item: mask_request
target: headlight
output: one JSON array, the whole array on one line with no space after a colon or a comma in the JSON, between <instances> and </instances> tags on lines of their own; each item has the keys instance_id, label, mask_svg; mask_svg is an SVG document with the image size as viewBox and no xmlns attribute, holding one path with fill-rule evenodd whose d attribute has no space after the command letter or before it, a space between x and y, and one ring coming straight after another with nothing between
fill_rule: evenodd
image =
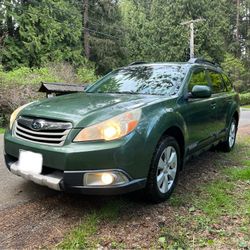
<instances>
[{"instance_id":1,"label":"headlight","mask_svg":"<svg viewBox=\"0 0 250 250\"><path fill-rule=\"evenodd\" d=\"M108 141L118 139L128 134L134 130L137 126L139 122L141 115L141 109L135 109L137 110L130 111L114 117L110 119L95 125L82 129L79 133L74 140L74 142L76 142L102 140Z\"/></svg>"},{"instance_id":2,"label":"headlight","mask_svg":"<svg viewBox=\"0 0 250 250\"><path fill-rule=\"evenodd\" d=\"M17 108L11 115L10 120L10 129L11 129L18 115L22 109L23 109L30 104L32 103L27 103L29 104L26 104Z\"/></svg>"}]
</instances>

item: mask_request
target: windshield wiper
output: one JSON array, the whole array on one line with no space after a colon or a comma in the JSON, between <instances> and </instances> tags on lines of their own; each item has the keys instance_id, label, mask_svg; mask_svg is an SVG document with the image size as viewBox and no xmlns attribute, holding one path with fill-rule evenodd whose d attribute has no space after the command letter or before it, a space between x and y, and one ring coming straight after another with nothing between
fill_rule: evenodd
<instances>
[{"instance_id":1,"label":"windshield wiper","mask_svg":"<svg viewBox=\"0 0 250 250\"><path fill-rule=\"evenodd\" d=\"M138 96L139 93L131 91L121 91L119 92L108 92L111 94L135 94L136 95L137 94Z\"/></svg>"},{"instance_id":2,"label":"windshield wiper","mask_svg":"<svg viewBox=\"0 0 250 250\"><path fill-rule=\"evenodd\" d=\"M92 93L107 94L124 94L139 95L151 95L162 96L166 94L154 93L141 93L130 91L118 91L116 92L86 92L88 93Z\"/></svg>"}]
</instances>

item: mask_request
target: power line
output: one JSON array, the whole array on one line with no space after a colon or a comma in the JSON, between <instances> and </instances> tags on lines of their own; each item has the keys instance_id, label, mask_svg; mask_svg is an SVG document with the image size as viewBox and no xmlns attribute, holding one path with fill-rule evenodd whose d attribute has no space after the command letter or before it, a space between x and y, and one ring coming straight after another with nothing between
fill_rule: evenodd
<instances>
[{"instance_id":1,"label":"power line","mask_svg":"<svg viewBox=\"0 0 250 250\"><path fill-rule=\"evenodd\" d=\"M95 5L88 3L88 6L91 7L96 8L97 7L101 7L101 5L99 4ZM111 4L110 6L114 7L115 6Z\"/></svg>"},{"instance_id":2,"label":"power line","mask_svg":"<svg viewBox=\"0 0 250 250\"><path fill-rule=\"evenodd\" d=\"M89 20L88 19L89 23L99 25L104 26L104 23L100 22L92 21L93 20Z\"/></svg>"},{"instance_id":3,"label":"power line","mask_svg":"<svg viewBox=\"0 0 250 250\"><path fill-rule=\"evenodd\" d=\"M94 10L89 9L89 13L90 12L95 15L97 14L97 12L93 11ZM104 17L103 13L98 13L100 15L100 16Z\"/></svg>"},{"instance_id":4,"label":"power line","mask_svg":"<svg viewBox=\"0 0 250 250\"><path fill-rule=\"evenodd\" d=\"M88 20L89 23L94 25L98 25L105 26L105 24L103 23L90 20ZM111 27L111 30L114 30L120 33L121 33L126 29L122 30L124 29L119 29Z\"/></svg>"},{"instance_id":5,"label":"power line","mask_svg":"<svg viewBox=\"0 0 250 250\"><path fill-rule=\"evenodd\" d=\"M87 28L83 28L85 29L91 32L92 32L103 35L105 36L114 38L119 39L119 38L110 34L102 32Z\"/></svg>"},{"instance_id":6,"label":"power line","mask_svg":"<svg viewBox=\"0 0 250 250\"><path fill-rule=\"evenodd\" d=\"M108 16L103 13L98 12L100 11L94 11L90 8L89 7L89 12L90 12L94 15L98 14L98 15L102 17L106 17ZM93 7L95 8L99 6L93 6L92 4L92 8ZM90 7L91 7L91 5L87 5Z\"/></svg>"}]
</instances>

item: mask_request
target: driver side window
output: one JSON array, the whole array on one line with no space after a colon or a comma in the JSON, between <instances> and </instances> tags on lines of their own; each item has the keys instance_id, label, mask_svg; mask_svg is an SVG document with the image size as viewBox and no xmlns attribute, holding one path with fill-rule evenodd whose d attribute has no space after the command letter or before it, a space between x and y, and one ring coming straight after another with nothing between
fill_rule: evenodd
<instances>
[{"instance_id":1,"label":"driver side window","mask_svg":"<svg viewBox=\"0 0 250 250\"><path fill-rule=\"evenodd\" d=\"M197 70L193 71L190 81L188 85L188 92L191 92L194 86L197 85L209 86L209 83L208 83L205 70L200 68L201 69L195 69Z\"/></svg>"}]
</instances>

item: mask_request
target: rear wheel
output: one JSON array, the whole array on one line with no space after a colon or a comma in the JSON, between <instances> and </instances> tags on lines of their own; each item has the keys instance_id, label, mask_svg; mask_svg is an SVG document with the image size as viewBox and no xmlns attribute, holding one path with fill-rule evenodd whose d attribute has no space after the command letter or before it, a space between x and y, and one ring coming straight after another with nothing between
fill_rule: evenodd
<instances>
[{"instance_id":1,"label":"rear wheel","mask_svg":"<svg viewBox=\"0 0 250 250\"><path fill-rule=\"evenodd\" d=\"M180 158L180 150L179 146L177 142L173 137L168 136L162 140L161 140L157 147L154 155L152 161L149 173L146 191L147 198L154 202L161 202L166 200L170 196L174 189L177 183L180 166L181 161Z\"/></svg>"},{"instance_id":2,"label":"rear wheel","mask_svg":"<svg viewBox=\"0 0 250 250\"><path fill-rule=\"evenodd\" d=\"M230 152L233 148L235 144L236 140L237 128L237 123L235 118L232 118L226 140L223 143L219 144L219 148L223 151L226 152Z\"/></svg>"}]
</instances>

